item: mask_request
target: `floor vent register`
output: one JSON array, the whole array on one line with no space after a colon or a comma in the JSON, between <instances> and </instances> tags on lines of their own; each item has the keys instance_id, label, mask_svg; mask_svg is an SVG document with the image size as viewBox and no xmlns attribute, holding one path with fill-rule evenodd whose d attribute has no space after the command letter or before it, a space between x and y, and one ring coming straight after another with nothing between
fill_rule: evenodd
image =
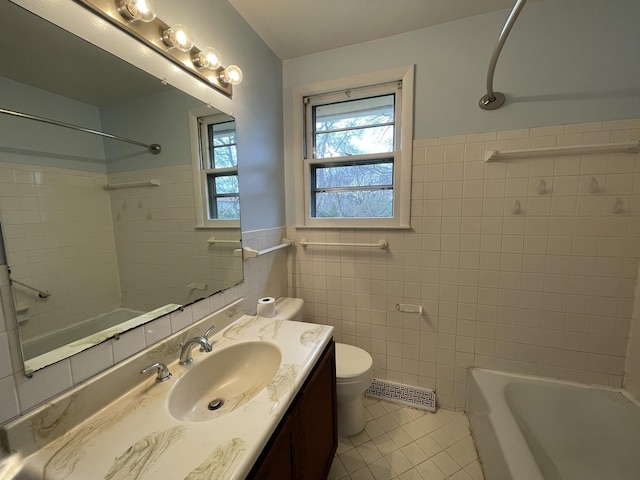
<instances>
[{"instance_id":1,"label":"floor vent register","mask_svg":"<svg viewBox=\"0 0 640 480\"><path fill-rule=\"evenodd\" d=\"M368 397L381 399L410 406L415 408L427 410L432 412L436 412L436 393L434 390L394 383L384 380L374 379L372 384L364 394Z\"/></svg>"}]
</instances>

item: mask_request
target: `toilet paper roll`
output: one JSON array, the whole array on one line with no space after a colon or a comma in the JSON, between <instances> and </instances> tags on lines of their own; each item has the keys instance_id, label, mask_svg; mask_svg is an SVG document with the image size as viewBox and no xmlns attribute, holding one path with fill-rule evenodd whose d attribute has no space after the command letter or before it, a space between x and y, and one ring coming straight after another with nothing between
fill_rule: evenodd
<instances>
[{"instance_id":1,"label":"toilet paper roll","mask_svg":"<svg viewBox=\"0 0 640 480\"><path fill-rule=\"evenodd\" d=\"M257 315L264 317L271 317L275 316L276 312L275 303L275 298L271 297L265 297L260 299L259 300L257 306Z\"/></svg>"}]
</instances>

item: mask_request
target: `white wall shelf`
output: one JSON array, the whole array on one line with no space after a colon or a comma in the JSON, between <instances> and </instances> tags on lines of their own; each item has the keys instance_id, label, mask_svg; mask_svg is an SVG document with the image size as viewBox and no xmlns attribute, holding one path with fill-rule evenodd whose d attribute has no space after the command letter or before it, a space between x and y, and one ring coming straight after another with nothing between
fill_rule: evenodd
<instances>
[{"instance_id":1,"label":"white wall shelf","mask_svg":"<svg viewBox=\"0 0 640 480\"><path fill-rule=\"evenodd\" d=\"M152 179L147 181L131 182L115 184L111 183L112 184L108 183L104 185L104 190L111 190L125 188L145 187L149 186L153 187L154 186L160 186L160 180L156 179Z\"/></svg>"}]
</instances>

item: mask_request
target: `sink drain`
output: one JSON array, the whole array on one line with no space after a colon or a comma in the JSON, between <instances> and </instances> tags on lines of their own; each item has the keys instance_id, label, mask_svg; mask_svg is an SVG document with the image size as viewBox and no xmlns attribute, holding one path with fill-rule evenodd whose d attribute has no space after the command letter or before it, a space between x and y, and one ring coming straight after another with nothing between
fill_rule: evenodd
<instances>
[{"instance_id":1,"label":"sink drain","mask_svg":"<svg viewBox=\"0 0 640 480\"><path fill-rule=\"evenodd\" d=\"M208 409L214 411L212 410L216 410L222 407L224 402L223 401L222 399L213 399L208 405Z\"/></svg>"}]
</instances>

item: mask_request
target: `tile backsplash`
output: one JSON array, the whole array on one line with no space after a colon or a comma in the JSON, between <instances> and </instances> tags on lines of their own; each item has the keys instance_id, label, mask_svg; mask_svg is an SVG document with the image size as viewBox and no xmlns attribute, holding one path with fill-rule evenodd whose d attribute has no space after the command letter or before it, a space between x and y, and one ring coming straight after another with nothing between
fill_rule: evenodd
<instances>
[{"instance_id":1,"label":"tile backsplash","mask_svg":"<svg viewBox=\"0 0 640 480\"><path fill-rule=\"evenodd\" d=\"M339 340L363 347L372 353L376 378L435 389L443 406L464 407L468 367L476 366L616 386L622 385L640 250L640 154L620 153L531 158L484 162L486 150L508 150L635 141L640 137L640 119L554 126L419 140L414 141L411 230L329 230L289 228L288 236L297 243L289 262L289 294L305 298L305 314L316 322L334 325ZM345 247L299 246L302 236L315 241L374 243L379 239L389 240L389 250ZM424 314L397 312L398 302L423 305Z\"/></svg>"}]
</instances>

